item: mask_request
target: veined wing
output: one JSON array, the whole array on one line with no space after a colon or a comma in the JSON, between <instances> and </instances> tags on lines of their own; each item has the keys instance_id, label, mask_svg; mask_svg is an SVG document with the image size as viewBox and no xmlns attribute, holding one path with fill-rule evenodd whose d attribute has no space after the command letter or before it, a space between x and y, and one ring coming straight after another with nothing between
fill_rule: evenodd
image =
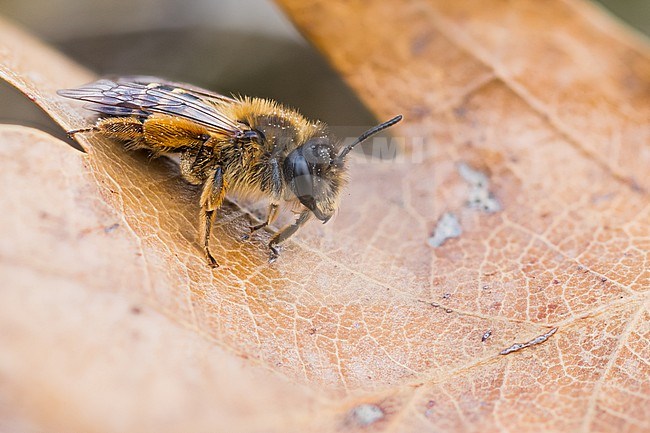
<instances>
[{"instance_id":1,"label":"veined wing","mask_svg":"<svg viewBox=\"0 0 650 433\"><path fill-rule=\"evenodd\" d=\"M150 114L157 113L182 117L196 122L216 131L237 137L242 135L243 131L238 123L219 111L218 106L208 102L203 98L216 99L222 102L237 102L236 100L212 93L203 97L200 88L193 90L181 87L176 87L161 80L152 82L145 82L143 77L125 77L114 80L102 79L78 88L61 90L56 93L62 96L92 103L85 108L104 114L114 116L125 116L132 115L145 117Z\"/></svg>"},{"instance_id":2,"label":"veined wing","mask_svg":"<svg viewBox=\"0 0 650 433\"><path fill-rule=\"evenodd\" d=\"M181 82L169 81L158 77L150 76L135 75L133 76L128 76L118 77L116 81L120 82L124 81L147 85L154 83L159 84L171 90L176 89L180 89L188 93L199 97L202 99L208 99L218 103L235 103L240 102L235 99L201 87L186 83Z\"/></svg>"}]
</instances>

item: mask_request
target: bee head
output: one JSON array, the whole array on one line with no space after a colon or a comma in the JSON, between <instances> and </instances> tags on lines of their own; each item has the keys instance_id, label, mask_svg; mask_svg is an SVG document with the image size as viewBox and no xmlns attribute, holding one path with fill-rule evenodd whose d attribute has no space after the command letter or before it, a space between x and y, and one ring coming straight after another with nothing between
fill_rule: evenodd
<instances>
[{"instance_id":1,"label":"bee head","mask_svg":"<svg viewBox=\"0 0 650 433\"><path fill-rule=\"evenodd\" d=\"M352 148L378 132L395 124L402 119L400 115L365 132L351 144L344 147L341 151L337 153L338 145L329 135L315 137L310 139L287 155L283 165L283 174L286 182L292 191L303 205L312 211L315 216L324 223L328 221L335 212L338 202L338 196L344 182L344 168L345 158Z\"/></svg>"},{"instance_id":2,"label":"bee head","mask_svg":"<svg viewBox=\"0 0 650 433\"><path fill-rule=\"evenodd\" d=\"M301 146L295 149L285 158L283 166L283 173L286 181L292 191L304 206L311 210L316 217L325 223L330 219L336 208L339 190L341 189L343 180L341 174L343 168L335 163L336 156L334 144L328 135L310 139Z\"/></svg>"}]
</instances>

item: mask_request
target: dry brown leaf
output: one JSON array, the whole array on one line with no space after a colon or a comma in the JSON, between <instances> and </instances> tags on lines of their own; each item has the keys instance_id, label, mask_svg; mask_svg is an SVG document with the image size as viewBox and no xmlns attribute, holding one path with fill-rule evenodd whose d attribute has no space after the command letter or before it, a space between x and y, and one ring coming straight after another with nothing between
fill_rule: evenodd
<instances>
[{"instance_id":1,"label":"dry brown leaf","mask_svg":"<svg viewBox=\"0 0 650 433\"><path fill-rule=\"evenodd\" d=\"M353 164L351 182L338 217L326 226L310 225L286 248L277 264L266 264L265 233L246 244L238 240L250 217L234 204L226 206L212 242L224 267L213 272L206 267L195 241L197 200L170 163L124 152L118 145L95 138L85 143L85 155L44 134L23 127L1 126L0 264L3 277L0 302L0 413L7 430L118 431L351 431L368 427L384 431L647 431L650 427L650 328L649 321L650 253L649 153L650 59L647 50L582 2L554 1L484 2L413 1L400 7L381 1L282 1L283 6L372 108L383 116L404 112L407 121L395 134L407 137L400 163ZM93 77L8 24L0 22L0 74L27 94L66 128L86 123L79 106L56 98L54 90L88 81ZM462 232L433 248L428 241L441 220L452 235L457 222ZM499 351L544 335L557 326L558 331L543 342L504 356ZM487 214L466 203L471 195L499 211ZM489 192L477 184L482 172L489 176Z\"/></svg>"}]
</instances>

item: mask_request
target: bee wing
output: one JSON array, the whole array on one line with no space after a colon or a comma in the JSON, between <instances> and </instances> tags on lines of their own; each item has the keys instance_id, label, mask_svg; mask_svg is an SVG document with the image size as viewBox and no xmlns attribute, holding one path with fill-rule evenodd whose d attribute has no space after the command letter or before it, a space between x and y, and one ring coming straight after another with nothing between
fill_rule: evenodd
<instances>
[{"instance_id":1,"label":"bee wing","mask_svg":"<svg viewBox=\"0 0 650 433\"><path fill-rule=\"evenodd\" d=\"M166 80L152 76L145 76L136 75L120 77L116 81L128 81L140 84L148 85L152 83L156 83L171 89L180 89L188 93L199 97L203 99L209 99L217 102L236 103L240 102L235 99L191 84Z\"/></svg>"},{"instance_id":2,"label":"bee wing","mask_svg":"<svg viewBox=\"0 0 650 433\"><path fill-rule=\"evenodd\" d=\"M182 88L159 82L140 82L127 77L114 80L102 79L78 88L60 90L56 93L62 96L92 103L86 108L103 114L125 116L131 115L142 116L158 113L182 117L204 125L209 128L229 135L240 136L243 132L236 121L232 120L220 111L217 106L210 103L196 93ZM229 98L223 97L219 102L238 102Z\"/></svg>"}]
</instances>

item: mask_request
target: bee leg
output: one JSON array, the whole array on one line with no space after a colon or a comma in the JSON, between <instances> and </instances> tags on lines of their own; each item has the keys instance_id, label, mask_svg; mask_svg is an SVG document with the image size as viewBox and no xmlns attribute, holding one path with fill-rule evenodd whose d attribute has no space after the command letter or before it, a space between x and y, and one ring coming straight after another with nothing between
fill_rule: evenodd
<instances>
[{"instance_id":1,"label":"bee leg","mask_svg":"<svg viewBox=\"0 0 650 433\"><path fill-rule=\"evenodd\" d=\"M110 117L108 118L99 119L95 125L91 127L83 128L67 131L67 135L71 138L80 133L97 132L104 135L126 143L125 147L129 150L134 150L144 147L143 124L139 119L132 117Z\"/></svg>"},{"instance_id":2,"label":"bee leg","mask_svg":"<svg viewBox=\"0 0 650 433\"><path fill-rule=\"evenodd\" d=\"M276 219L278 215L279 207L278 203L270 203L269 208L266 220L263 223L250 227L251 233L261 229L273 223Z\"/></svg>"},{"instance_id":3,"label":"bee leg","mask_svg":"<svg viewBox=\"0 0 650 433\"><path fill-rule=\"evenodd\" d=\"M269 262L272 263L279 257L279 245L288 239L303 225L309 220L312 214L311 210L303 210L294 223L284 228L271 239L268 246L271 252L270 253Z\"/></svg>"},{"instance_id":4,"label":"bee leg","mask_svg":"<svg viewBox=\"0 0 650 433\"><path fill-rule=\"evenodd\" d=\"M277 200L282 196L282 176L277 158L272 158L269 163L270 164L271 182L271 188L272 196ZM278 215L278 204L272 201L270 204L266 220L262 223L254 226L249 227L251 233L243 236L244 239L248 239L254 232L263 228L274 222Z\"/></svg>"},{"instance_id":5,"label":"bee leg","mask_svg":"<svg viewBox=\"0 0 650 433\"><path fill-rule=\"evenodd\" d=\"M66 131L66 135L71 139L74 139L76 134L82 133L95 132L99 131L99 128L96 126L91 126L93 127L89 127L76 129Z\"/></svg>"},{"instance_id":6,"label":"bee leg","mask_svg":"<svg viewBox=\"0 0 650 433\"><path fill-rule=\"evenodd\" d=\"M249 227L250 233L243 236L243 240L249 239L252 234L257 231L273 223L276 219L278 215L279 207L278 203L270 203L268 211L267 216L265 221L257 225Z\"/></svg>"},{"instance_id":7,"label":"bee leg","mask_svg":"<svg viewBox=\"0 0 650 433\"><path fill-rule=\"evenodd\" d=\"M143 148L147 148L143 132L143 125L142 121L134 117L111 117L100 119L97 123L95 127L100 133L125 143L125 148L130 151Z\"/></svg>"},{"instance_id":8,"label":"bee leg","mask_svg":"<svg viewBox=\"0 0 650 433\"><path fill-rule=\"evenodd\" d=\"M202 228L203 236L203 243L204 253L208 262L211 267L215 268L219 266L218 262L216 260L212 255L209 248L209 240L211 231L211 227L214 221L215 211L210 211L202 210L200 224Z\"/></svg>"},{"instance_id":9,"label":"bee leg","mask_svg":"<svg viewBox=\"0 0 650 433\"><path fill-rule=\"evenodd\" d=\"M201 196L200 232L202 237L202 243L206 257L211 267L219 267L217 262L210 252L209 243L212 225L214 221L216 211L221 205L225 196L226 187L226 183L223 177L223 169L218 165L208 177L205 182Z\"/></svg>"}]
</instances>

